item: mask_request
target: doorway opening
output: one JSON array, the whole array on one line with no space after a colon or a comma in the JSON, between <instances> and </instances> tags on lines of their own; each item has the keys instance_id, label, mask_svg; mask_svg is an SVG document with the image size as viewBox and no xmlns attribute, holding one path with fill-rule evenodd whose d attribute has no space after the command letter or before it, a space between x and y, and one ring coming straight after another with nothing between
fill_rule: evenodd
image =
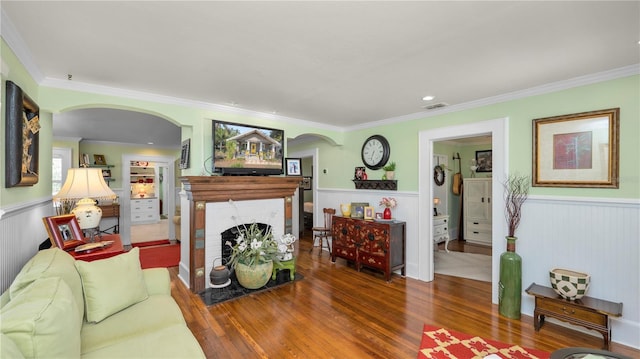
<instances>
[{"instance_id":1,"label":"doorway opening","mask_svg":"<svg viewBox=\"0 0 640 359\"><path fill-rule=\"evenodd\" d=\"M439 128L425 131L419 133L419 224L419 237L428 239L419 241L418 248L420 254L418 266L419 279L429 281L434 280L434 250L433 213L434 183L432 173L434 166L434 143L459 138L483 136L491 136L491 143L493 162L491 190L495 194L503 193L499 180L505 177L508 170L508 117L462 125ZM491 262L492 276L492 303L498 303L498 273L500 248L506 232L503 221L492 221L491 228L492 258ZM493 217L500 218L504 204L504 200L501 195L495 195L491 204L491 213Z\"/></svg>"}]
</instances>

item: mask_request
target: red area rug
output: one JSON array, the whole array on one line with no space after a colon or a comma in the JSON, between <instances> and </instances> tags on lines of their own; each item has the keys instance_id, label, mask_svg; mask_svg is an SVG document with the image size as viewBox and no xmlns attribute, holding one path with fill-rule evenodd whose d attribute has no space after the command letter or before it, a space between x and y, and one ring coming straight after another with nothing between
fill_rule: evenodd
<instances>
[{"instance_id":1,"label":"red area rug","mask_svg":"<svg viewBox=\"0 0 640 359\"><path fill-rule=\"evenodd\" d=\"M170 241L167 239L163 240L156 240L148 241L144 242L132 243L132 247L140 247L140 248L144 247L161 245L165 245L170 244Z\"/></svg>"},{"instance_id":2,"label":"red area rug","mask_svg":"<svg viewBox=\"0 0 640 359\"><path fill-rule=\"evenodd\" d=\"M178 266L180 259L180 244L175 244L173 245L169 245L150 247L146 247L140 248L140 257L141 267L144 269L148 268L169 267Z\"/></svg>"},{"instance_id":3,"label":"red area rug","mask_svg":"<svg viewBox=\"0 0 640 359\"><path fill-rule=\"evenodd\" d=\"M493 354L501 358L549 358L550 354L546 352L538 350L525 348L515 345L500 342L442 328L426 325L424 325L422 340L417 358L419 359L428 358L457 358L462 359L483 358L491 354Z\"/></svg>"}]
</instances>

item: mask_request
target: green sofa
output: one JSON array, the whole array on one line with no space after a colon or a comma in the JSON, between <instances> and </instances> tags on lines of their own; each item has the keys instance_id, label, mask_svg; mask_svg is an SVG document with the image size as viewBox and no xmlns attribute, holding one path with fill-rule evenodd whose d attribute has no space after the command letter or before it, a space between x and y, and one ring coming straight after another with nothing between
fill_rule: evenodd
<instances>
[{"instance_id":1,"label":"green sofa","mask_svg":"<svg viewBox=\"0 0 640 359\"><path fill-rule=\"evenodd\" d=\"M204 354L199 344L187 326L179 307L171 296L169 274L167 268L140 269L139 250L135 248L128 252L111 258L90 262L76 261L67 253L56 247L38 252L22 269L10 286L0 297L0 358L205 358Z\"/></svg>"}]
</instances>

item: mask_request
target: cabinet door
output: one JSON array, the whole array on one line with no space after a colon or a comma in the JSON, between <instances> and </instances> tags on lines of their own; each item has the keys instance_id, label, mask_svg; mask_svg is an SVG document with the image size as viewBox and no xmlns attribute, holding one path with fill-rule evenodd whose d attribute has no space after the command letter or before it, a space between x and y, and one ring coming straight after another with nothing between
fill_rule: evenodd
<instances>
[{"instance_id":1,"label":"cabinet door","mask_svg":"<svg viewBox=\"0 0 640 359\"><path fill-rule=\"evenodd\" d=\"M362 265L382 269L387 269L389 246L390 246L389 239L389 225L380 223L370 223L360 229L360 236L362 243L358 252L358 263Z\"/></svg>"},{"instance_id":2,"label":"cabinet door","mask_svg":"<svg viewBox=\"0 0 640 359\"><path fill-rule=\"evenodd\" d=\"M491 220L491 179L484 179L478 180L468 179L464 181L464 203L466 220L476 219L487 220Z\"/></svg>"},{"instance_id":3,"label":"cabinet door","mask_svg":"<svg viewBox=\"0 0 640 359\"><path fill-rule=\"evenodd\" d=\"M350 260L355 260L357 251L356 241L357 234L360 226L356 226L357 221L342 217L334 216L332 226L332 258L334 261L336 256Z\"/></svg>"}]
</instances>

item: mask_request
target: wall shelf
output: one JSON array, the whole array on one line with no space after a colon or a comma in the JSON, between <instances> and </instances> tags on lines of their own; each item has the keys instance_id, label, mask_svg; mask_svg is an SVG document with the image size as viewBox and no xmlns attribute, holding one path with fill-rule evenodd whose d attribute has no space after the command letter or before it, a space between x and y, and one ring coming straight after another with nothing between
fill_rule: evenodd
<instances>
[{"instance_id":1,"label":"wall shelf","mask_svg":"<svg viewBox=\"0 0 640 359\"><path fill-rule=\"evenodd\" d=\"M383 190L397 190L397 180L353 180L356 189L362 189Z\"/></svg>"}]
</instances>

